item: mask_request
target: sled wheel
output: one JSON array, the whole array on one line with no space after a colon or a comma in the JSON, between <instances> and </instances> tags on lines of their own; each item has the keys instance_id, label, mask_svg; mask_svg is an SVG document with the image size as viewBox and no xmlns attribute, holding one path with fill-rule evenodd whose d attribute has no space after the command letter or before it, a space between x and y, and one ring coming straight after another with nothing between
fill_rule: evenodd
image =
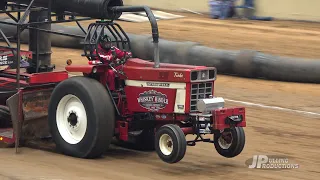
<instances>
[{"instance_id":1,"label":"sled wheel","mask_svg":"<svg viewBox=\"0 0 320 180\"><path fill-rule=\"evenodd\" d=\"M169 124L161 127L159 129L156 133L155 138L155 149L158 155L164 162L171 163L176 163L178 162L184 157L186 150L187 145L185 135L179 126L173 124Z\"/></svg>"},{"instance_id":2,"label":"sled wheel","mask_svg":"<svg viewBox=\"0 0 320 180\"><path fill-rule=\"evenodd\" d=\"M223 132L222 133L218 132L214 134L214 145L218 153L223 156L227 158L231 158L236 156L240 154L242 151L245 145L245 135L244 131L242 127L234 127L236 128L228 129L227 129Z\"/></svg>"},{"instance_id":3,"label":"sled wheel","mask_svg":"<svg viewBox=\"0 0 320 180\"><path fill-rule=\"evenodd\" d=\"M12 123L10 112L8 107L6 106L0 105L0 129L9 128L13 128ZM0 148L9 148L14 147L14 144L16 143L6 143L2 141L0 141Z\"/></svg>"},{"instance_id":4,"label":"sled wheel","mask_svg":"<svg viewBox=\"0 0 320 180\"><path fill-rule=\"evenodd\" d=\"M50 132L58 150L67 155L82 158L96 158L102 155L108 148L114 134L115 118L113 105L106 89L96 80L85 77L72 77L58 84L52 93L49 105L48 119L49 123Z\"/></svg>"}]
</instances>

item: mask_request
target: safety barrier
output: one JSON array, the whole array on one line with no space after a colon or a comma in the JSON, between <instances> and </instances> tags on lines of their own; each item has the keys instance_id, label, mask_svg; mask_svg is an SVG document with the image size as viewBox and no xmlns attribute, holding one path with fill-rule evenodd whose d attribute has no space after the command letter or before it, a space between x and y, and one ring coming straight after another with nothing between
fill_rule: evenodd
<instances>
[{"instance_id":1,"label":"safety barrier","mask_svg":"<svg viewBox=\"0 0 320 180\"><path fill-rule=\"evenodd\" d=\"M314 60L301 58L283 57L261 53L261 52L249 50L240 50L236 51L216 49L203 46L197 43L191 42L177 42L160 39L159 45L160 51L160 61L165 62L181 64L200 65L217 67L219 74L234 75L242 77L257 78L281 81L299 82L308 83L320 83L320 60ZM134 56L142 59L153 60L153 45L151 36L137 35L128 33L132 46L132 52ZM83 47L80 43L82 39L52 34L51 37L52 46L68 48L75 48L80 49ZM51 30L79 35L85 35L78 27L70 26L62 26L53 24ZM0 27L7 36L14 35L14 26L2 25ZM22 34L23 43L28 43L28 32L26 29Z\"/></svg>"}]
</instances>

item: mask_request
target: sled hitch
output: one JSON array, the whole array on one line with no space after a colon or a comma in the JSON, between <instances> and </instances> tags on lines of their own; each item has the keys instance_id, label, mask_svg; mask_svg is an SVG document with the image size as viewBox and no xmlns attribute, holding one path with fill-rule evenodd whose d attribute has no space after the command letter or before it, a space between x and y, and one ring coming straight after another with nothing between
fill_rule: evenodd
<instances>
[{"instance_id":1,"label":"sled hitch","mask_svg":"<svg viewBox=\"0 0 320 180\"><path fill-rule=\"evenodd\" d=\"M19 148L23 133L23 125L32 121L33 120L38 120L43 119L47 117L47 111L50 98L53 88L54 84L45 84L41 85L34 85L31 87L24 87L15 92L15 93L6 100L6 105L9 109L10 114L12 122L13 130L12 135L8 136L9 138L5 139L5 141L10 142L14 142L15 148L15 152L19 154Z\"/></svg>"}]
</instances>

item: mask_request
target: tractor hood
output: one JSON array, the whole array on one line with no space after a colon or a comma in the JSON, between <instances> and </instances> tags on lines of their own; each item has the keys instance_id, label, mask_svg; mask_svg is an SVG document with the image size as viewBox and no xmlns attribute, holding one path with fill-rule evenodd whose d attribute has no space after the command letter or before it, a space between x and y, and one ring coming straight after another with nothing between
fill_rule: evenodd
<instances>
[{"instance_id":1,"label":"tractor hood","mask_svg":"<svg viewBox=\"0 0 320 180\"><path fill-rule=\"evenodd\" d=\"M126 75L128 79L133 80L156 81L179 82L197 82L215 80L217 72L215 67L196 66L179 64L160 63L160 68L154 68L154 62L152 62L135 58L132 58L127 61L123 69L123 70Z\"/></svg>"}]
</instances>

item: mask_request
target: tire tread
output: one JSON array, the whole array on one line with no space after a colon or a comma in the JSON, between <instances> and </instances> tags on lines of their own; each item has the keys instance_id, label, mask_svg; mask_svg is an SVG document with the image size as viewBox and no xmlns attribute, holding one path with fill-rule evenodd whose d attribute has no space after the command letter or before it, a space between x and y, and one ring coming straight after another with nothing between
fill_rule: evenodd
<instances>
[{"instance_id":1,"label":"tire tread","mask_svg":"<svg viewBox=\"0 0 320 180\"><path fill-rule=\"evenodd\" d=\"M111 141L113 136L115 123L114 114L114 108L111 102L111 98L108 93L104 86L99 82L93 79L87 77L79 76L75 76L77 77L72 77L58 84L54 90L52 94L49 106L49 120L50 130L56 143L59 150L63 153L75 157L91 159L99 157L107 150ZM90 103L88 105L84 104L86 111L90 110L92 114L96 117L94 120L96 124L91 131L94 133L93 138L84 142L87 144L86 149L77 149L76 147L75 151L70 150L75 148L70 145L66 145L67 143L60 137L59 132L53 132L57 131L55 115L56 111L56 107L59 100L54 99L61 96L63 97L64 91L69 87L68 91L71 91L70 88L79 88L73 93L78 93L85 97L85 101ZM94 117L87 117L88 121ZM87 111L87 115L89 114Z\"/></svg>"}]
</instances>

